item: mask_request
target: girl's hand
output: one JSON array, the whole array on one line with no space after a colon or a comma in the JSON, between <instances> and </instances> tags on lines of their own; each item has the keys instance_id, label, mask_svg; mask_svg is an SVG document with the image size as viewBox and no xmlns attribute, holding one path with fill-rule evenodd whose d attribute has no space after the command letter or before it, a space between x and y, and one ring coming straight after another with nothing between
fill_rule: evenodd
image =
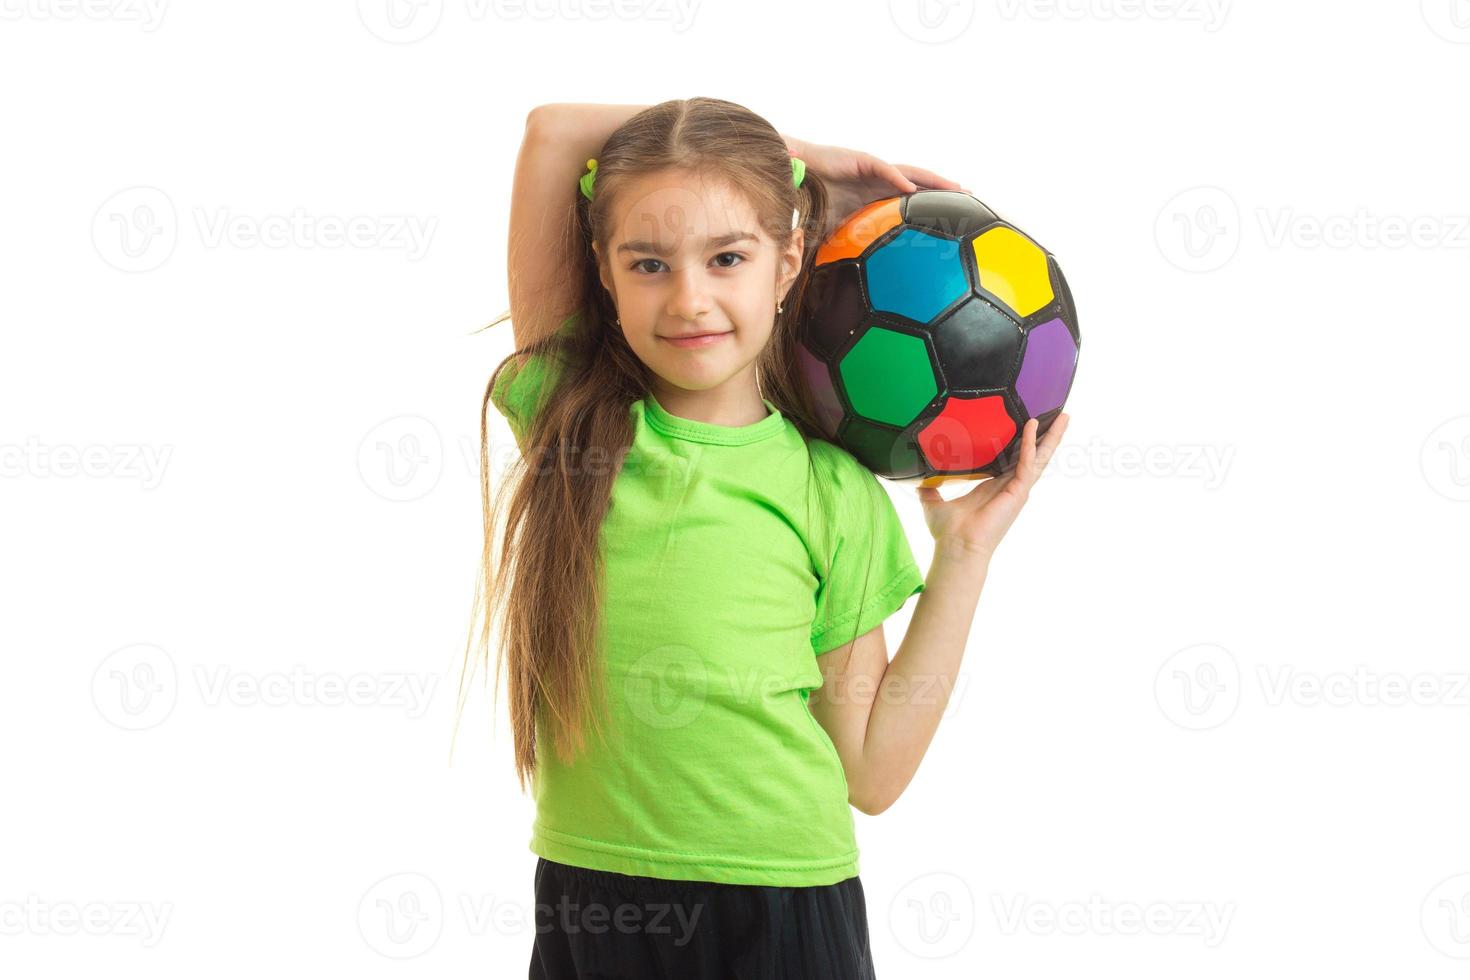
<instances>
[{"instance_id":1,"label":"girl's hand","mask_svg":"<svg viewBox=\"0 0 1470 980\"><path fill-rule=\"evenodd\" d=\"M827 225L821 232L822 241L850 215L875 200L925 189L955 190L971 193L957 183L923 168L902 164L889 164L868 153L841 147L806 143L793 137L786 137L788 149L826 182L830 198Z\"/></svg>"},{"instance_id":2,"label":"girl's hand","mask_svg":"<svg viewBox=\"0 0 1470 980\"><path fill-rule=\"evenodd\" d=\"M1019 513L1029 496L1029 492L1054 452L1068 424L1069 416L1063 412L1058 415L1038 446L1036 441L1037 419L1028 419L1023 430L1020 456L1016 468L1007 475L984 480L967 493L946 502L935 487L920 487L917 492L923 506L926 523L939 545L958 547L970 552L990 556Z\"/></svg>"}]
</instances>

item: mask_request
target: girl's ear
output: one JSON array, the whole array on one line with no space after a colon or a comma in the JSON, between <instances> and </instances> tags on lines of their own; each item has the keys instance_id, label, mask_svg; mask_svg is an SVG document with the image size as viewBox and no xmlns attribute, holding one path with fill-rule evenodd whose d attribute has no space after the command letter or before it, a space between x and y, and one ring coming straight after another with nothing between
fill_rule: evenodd
<instances>
[{"instance_id":1,"label":"girl's ear","mask_svg":"<svg viewBox=\"0 0 1470 980\"><path fill-rule=\"evenodd\" d=\"M617 303L615 289L604 263L602 261L600 249L595 241L592 247L597 265L599 281L612 300L615 307Z\"/></svg>"},{"instance_id":2,"label":"girl's ear","mask_svg":"<svg viewBox=\"0 0 1470 980\"><path fill-rule=\"evenodd\" d=\"M591 246L594 253L594 261L596 262L599 279L604 289L611 294L613 291L602 257L600 249L597 243L593 242Z\"/></svg>"},{"instance_id":3,"label":"girl's ear","mask_svg":"<svg viewBox=\"0 0 1470 980\"><path fill-rule=\"evenodd\" d=\"M790 242L781 256L781 275L777 294L784 297L801 271L804 252L804 229L798 228L792 231Z\"/></svg>"}]
</instances>

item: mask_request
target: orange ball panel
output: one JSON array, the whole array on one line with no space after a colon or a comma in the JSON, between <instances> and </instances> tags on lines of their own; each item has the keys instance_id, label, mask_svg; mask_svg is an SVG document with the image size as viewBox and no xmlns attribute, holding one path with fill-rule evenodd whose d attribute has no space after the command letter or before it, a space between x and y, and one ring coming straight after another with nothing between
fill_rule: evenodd
<instances>
[{"instance_id":1,"label":"orange ball panel","mask_svg":"<svg viewBox=\"0 0 1470 980\"><path fill-rule=\"evenodd\" d=\"M900 207L902 198L892 198L871 203L857 211L820 246L815 259L816 266L847 258L856 258L875 240L884 233L902 222Z\"/></svg>"}]
</instances>

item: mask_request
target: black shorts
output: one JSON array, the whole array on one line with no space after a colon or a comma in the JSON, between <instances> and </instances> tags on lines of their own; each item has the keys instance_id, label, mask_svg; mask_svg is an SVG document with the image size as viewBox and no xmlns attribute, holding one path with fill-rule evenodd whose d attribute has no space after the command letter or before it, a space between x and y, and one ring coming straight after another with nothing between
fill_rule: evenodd
<instances>
[{"instance_id":1,"label":"black shorts","mask_svg":"<svg viewBox=\"0 0 1470 980\"><path fill-rule=\"evenodd\" d=\"M535 874L535 934L529 976L533 980L873 980L864 891L857 876L827 886L781 887L670 880L585 869L538 858Z\"/></svg>"}]
</instances>

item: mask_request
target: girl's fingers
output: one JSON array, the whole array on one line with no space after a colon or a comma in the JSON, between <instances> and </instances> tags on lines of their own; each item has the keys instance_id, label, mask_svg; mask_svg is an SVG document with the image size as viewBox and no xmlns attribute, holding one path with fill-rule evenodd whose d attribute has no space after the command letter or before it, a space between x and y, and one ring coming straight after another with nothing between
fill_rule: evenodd
<instances>
[{"instance_id":1,"label":"girl's fingers","mask_svg":"<svg viewBox=\"0 0 1470 980\"><path fill-rule=\"evenodd\" d=\"M901 191L911 193L919 189L917 183L898 166L882 162L881 167L884 178L891 183Z\"/></svg>"},{"instance_id":2,"label":"girl's fingers","mask_svg":"<svg viewBox=\"0 0 1470 980\"><path fill-rule=\"evenodd\" d=\"M934 188L948 190L961 190L959 184L924 168L903 164L899 164L895 167L908 179L912 182Z\"/></svg>"},{"instance_id":3,"label":"girl's fingers","mask_svg":"<svg viewBox=\"0 0 1470 980\"><path fill-rule=\"evenodd\" d=\"M1040 444L1038 454L1039 468L1044 468L1058 446L1069 422L1069 416L1065 413L1061 413L1055 420Z\"/></svg>"},{"instance_id":4,"label":"girl's fingers","mask_svg":"<svg viewBox=\"0 0 1470 980\"><path fill-rule=\"evenodd\" d=\"M1036 464L1037 450L1036 431L1040 423L1033 417L1028 420L1023 429L1019 459L1012 475L1019 489L1026 492L1034 483L1038 474Z\"/></svg>"},{"instance_id":5,"label":"girl's fingers","mask_svg":"<svg viewBox=\"0 0 1470 980\"><path fill-rule=\"evenodd\" d=\"M980 481L960 498L977 506L983 505L1003 491L1006 485L1011 477L993 477Z\"/></svg>"},{"instance_id":6,"label":"girl's fingers","mask_svg":"<svg viewBox=\"0 0 1470 980\"><path fill-rule=\"evenodd\" d=\"M1025 471L1034 463L1036 454L1036 431L1039 427L1039 421L1033 417L1027 420L1023 431L1020 458L1018 470Z\"/></svg>"}]
</instances>

